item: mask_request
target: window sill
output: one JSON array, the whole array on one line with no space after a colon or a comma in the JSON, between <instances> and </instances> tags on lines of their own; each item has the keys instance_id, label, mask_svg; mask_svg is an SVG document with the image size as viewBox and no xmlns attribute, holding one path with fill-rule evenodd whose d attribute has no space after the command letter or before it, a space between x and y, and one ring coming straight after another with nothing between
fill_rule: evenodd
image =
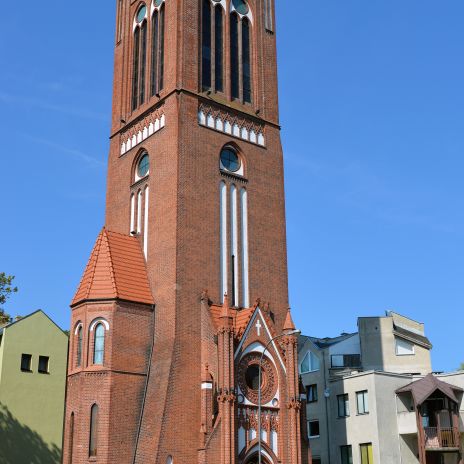
<instances>
[{"instance_id":1,"label":"window sill","mask_svg":"<svg viewBox=\"0 0 464 464\"><path fill-rule=\"evenodd\" d=\"M50 375L50 372L44 371L38 371L39 374Z\"/></svg>"},{"instance_id":2,"label":"window sill","mask_svg":"<svg viewBox=\"0 0 464 464\"><path fill-rule=\"evenodd\" d=\"M21 369L21 372L26 373L33 373L33 371L29 369Z\"/></svg>"},{"instance_id":3,"label":"window sill","mask_svg":"<svg viewBox=\"0 0 464 464\"><path fill-rule=\"evenodd\" d=\"M349 415L345 416L338 416L337 419L343 419L341 420L349 418L351 416Z\"/></svg>"},{"instance_id":4,"label":"window sill","mask_svg":"<svg viewBox=\"0 0 464 464\"><path fill-rule=\"evenodd\" d=\"M310 436L307 438L312 439L316 439L320 438L320 435L316 435L318 436Z\"/></svg>"},{"instance_id":5,"label":"window sill","mask_svg":"<svg viewBox=\"0 0 464 464\"><path fill-rule=\"evenodd\" d=\"M366 413L357 413L357 416L364 416L369 415L369 412L364 412Z\"/></svg>"}]
</instances>

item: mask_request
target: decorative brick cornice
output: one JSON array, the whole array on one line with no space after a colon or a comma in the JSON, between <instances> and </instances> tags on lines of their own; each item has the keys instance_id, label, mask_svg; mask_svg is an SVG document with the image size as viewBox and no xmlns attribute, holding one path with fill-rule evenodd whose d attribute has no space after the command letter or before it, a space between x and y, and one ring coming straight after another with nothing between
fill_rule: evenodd
<instances>
[{"instance_id":1,"label":"decorative brick cornice","mask_svg":"<svg viewBox=\"0 0 464 464\"><path fill-rule=\"evenodd\" d=\"M130 126L121 133L121 148L120 152L121 156L133 148L141 143L155 133L162 129L165 125L165 121L164 104L163 104L149 113L135 124Z\"/></svg>"},{"instance_id":2,"label":"decorative brick cornice","mask_svg":"<svg viewBox=\"0 0 464 464\"><path fill-rule=\"evenodd\" d=\"M265 143L264 126L256 123L250 119L246 118L242 115L235 115L232 113L204 103L200 103L198 113L198 123L203 126L222 133L228 134L238 139L247 141L256 145L264 147Z\"/></svg>"}]
</instances>

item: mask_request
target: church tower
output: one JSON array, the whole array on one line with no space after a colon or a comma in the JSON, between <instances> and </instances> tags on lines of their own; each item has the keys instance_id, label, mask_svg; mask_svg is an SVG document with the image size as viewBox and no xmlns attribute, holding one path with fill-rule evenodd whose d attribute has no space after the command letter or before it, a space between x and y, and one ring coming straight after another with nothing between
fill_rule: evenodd
<instances>
[{"instance_id":1,"label":"church tower","mask_svg":"<svg viewBox=\"0 0 464 464\"><path fill-rule=\"evenodd\" d=\"M310 460L299 387L295 330L288 307L283 161L279 128L274 0L117 0L112 120L108 166L105 226L99 236L73 301L63 463L136 464L250 464L258 462L258 429L261 424L262 463L307 464ZM258 415L259 364L261 368L261 419Z\"/></svg>"}]
</instances>

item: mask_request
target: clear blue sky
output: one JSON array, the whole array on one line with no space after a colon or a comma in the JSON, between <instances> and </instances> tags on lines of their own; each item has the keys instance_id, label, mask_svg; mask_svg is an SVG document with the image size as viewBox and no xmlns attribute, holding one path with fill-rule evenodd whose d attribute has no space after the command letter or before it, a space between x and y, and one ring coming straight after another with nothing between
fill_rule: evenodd
<instances>
[{"instance_id":1,"label":"clear blue sky","mask_svg":"<svg viewBox=\"0 0 464 464\"><path fill-rule=\"evenodd\" d=\"M460 0L358 1L336 0L293 2L277 0L281 117L286 164L287 215L291 303L297 324L308 334L327 337L356 329L356 316L381 315L390 308L423 322L433 343L434 370L452 370L464 359L461 343L464 326L464 181L464 2ZM72 4L53 1L28 4L26 10L14 2L5 2L0 17L0 133L2 213L0 270L15 275L20 291L6 307L12 314L26 314L41 307L64 328L69 324L69 304L104 218L105 177L111 103L114 14L114 0L85 0Z\"/></svg>"}]
</instances>

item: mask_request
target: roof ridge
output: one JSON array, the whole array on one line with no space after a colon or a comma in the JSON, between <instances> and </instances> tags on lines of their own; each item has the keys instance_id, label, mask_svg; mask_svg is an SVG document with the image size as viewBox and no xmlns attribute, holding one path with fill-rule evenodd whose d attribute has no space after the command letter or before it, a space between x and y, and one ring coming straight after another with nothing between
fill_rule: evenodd
<instances>
[{"instance_id":1,"label":"roof ridge","mask_svg":"<svg viewBox=\"0 0 464 464\"><path fill-rule=\"evenodd\" d=\"M117 298L119 295L117 284L116 281L116 276L113 263L113 258L110 240L108 233L104 227L104 235L106 239L107 246L109 255L109 264L110 276L113 289L114 292Z\"/></svg>"},{"instance_id":2,"label":"roof ridge","mask_svg":"<svg viewBox=\"0 0 464 464\"><path fill-rule=\"evenodd\" d=\"M89 279L84 292L85 299L89 296L92 286L95 275L97 265L98 261L98 257L101 247L102 240L105 227L100 231L100 232L94 247L93 247L87 266L91 265L92 258L94 260L93 265L90 270L89 274ZM82 277L82 281L84 278L86 273L84 269L84 273Z\"/></svg>"}]
</instances>

